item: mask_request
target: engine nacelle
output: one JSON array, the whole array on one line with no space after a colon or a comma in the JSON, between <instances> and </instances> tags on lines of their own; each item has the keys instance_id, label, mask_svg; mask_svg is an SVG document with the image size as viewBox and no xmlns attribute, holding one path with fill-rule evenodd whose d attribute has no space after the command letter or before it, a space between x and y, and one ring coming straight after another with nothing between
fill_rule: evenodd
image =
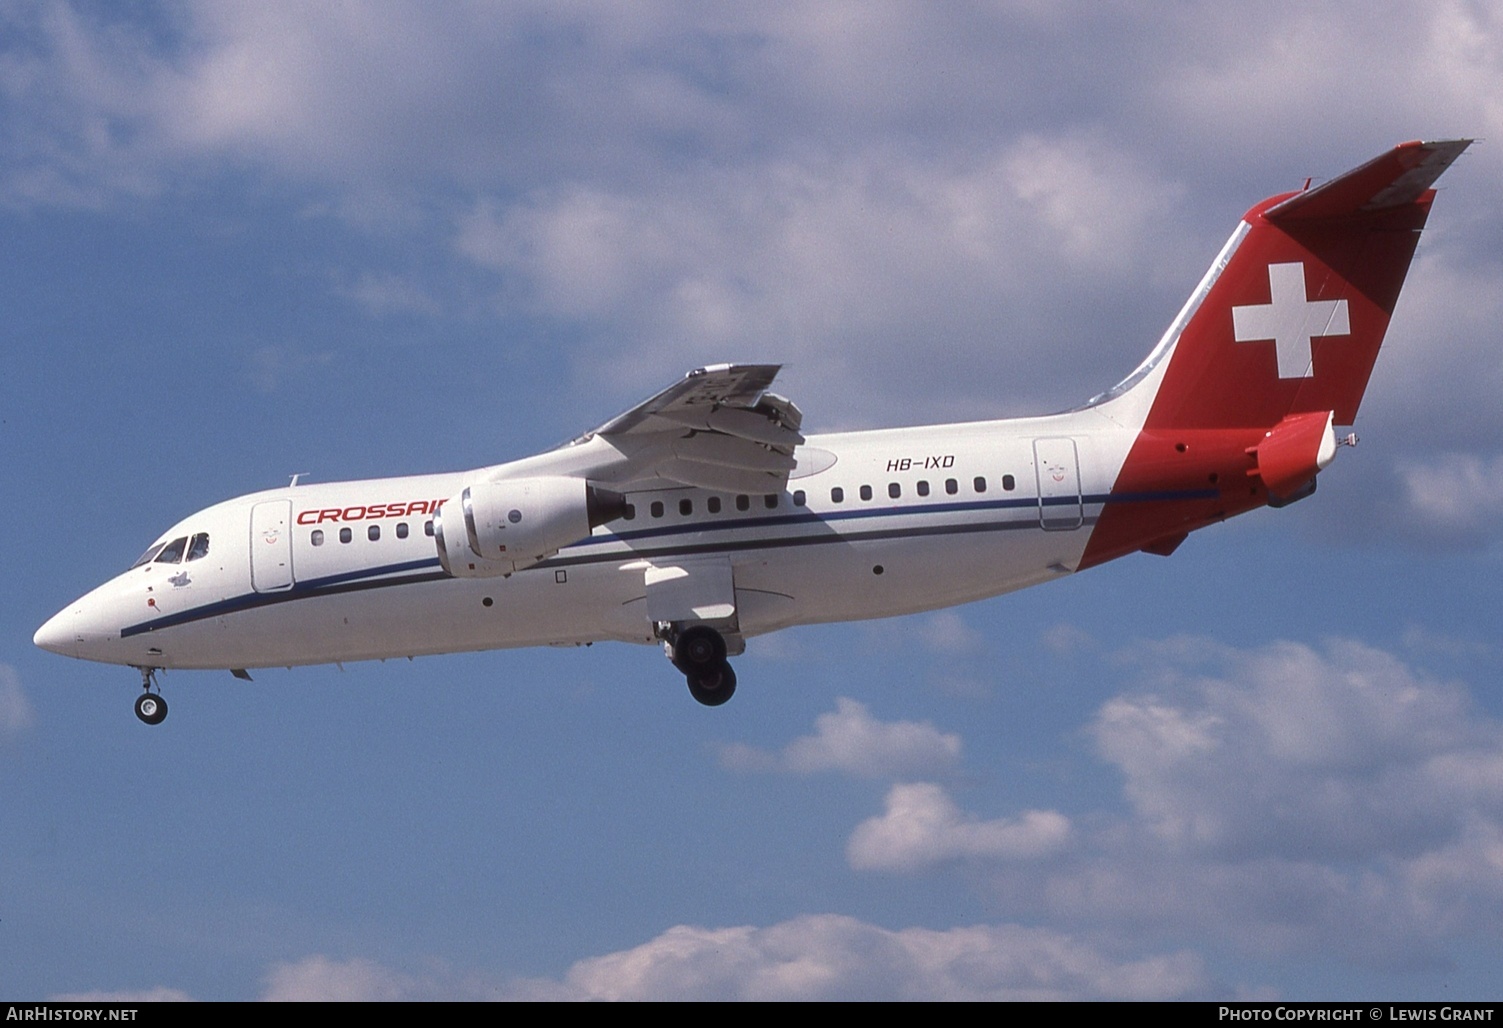
<instances>
[{"instance_id":1,"label":"engine nacelle","mask_svg":"<svg viewBox=\"0 0 1503 1028\"><path fill-rule=\"evenodd\" d=\"M486 577L505 575L540 562L563 547L588 536L593 528L624 515L626 504L625 496L578 478L555 476L476 482L442 505L434 517L435 540L440 560L446 572L455 577Z\"/></svg>"}]
</instances>

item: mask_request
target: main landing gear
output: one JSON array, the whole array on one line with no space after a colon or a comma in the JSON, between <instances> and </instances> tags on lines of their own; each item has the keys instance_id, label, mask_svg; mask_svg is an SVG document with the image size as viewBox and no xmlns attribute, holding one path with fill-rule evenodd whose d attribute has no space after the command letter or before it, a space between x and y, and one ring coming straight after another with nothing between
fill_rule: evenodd
<instances>
[{"instance_id":1,"label":"main landing gear","mask_svg":"<svg viewBox=\"0 0 1503 1028\"><path fill-rule=\"evenodd\" d=\"M142 677L143 694L137 697L134 707L136 716L143 722L149 725L158 725L167 717L168 708L167 703L158 690L154 694L156 668L139 667Z\"/></svg>"},{"instance_id":2,"label":"main landing gear","mask_svg":"<svg viewBox=\"0 0 1503 1028\"><path fill-rule=\"evenodd\" d=\"M734 693L737 681L735 673L726 659L727 650L725 638L718 632L704 624L684 629L673 642L671 657L673 664L685 675L689 691L696 701L707 706L718 706L728 701Z\"/></svg>"}]
</instances>

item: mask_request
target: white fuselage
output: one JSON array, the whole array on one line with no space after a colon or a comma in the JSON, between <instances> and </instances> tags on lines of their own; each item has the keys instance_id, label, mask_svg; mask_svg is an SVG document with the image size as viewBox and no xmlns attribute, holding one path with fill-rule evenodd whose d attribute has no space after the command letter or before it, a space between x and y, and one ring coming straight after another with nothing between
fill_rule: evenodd
<instances>
[{"instance_id":1,"label":"white fuselage","mask_svg":"<svg viewBox=\"0 0 1503 1028\"><path fill-rule=\"evenodd\" d=\"M428 528L434 507L480 475L494 470L298 486L256 493L217 504L179 523L163 537L208 535L208 554L187 563L146 562L118 576L61 611L37 636L68 655L120 664L170 668L256 668L536 645L566 645L608 640L649 643L656 637L647 609L644 567L706 557L730 561L741 636L750 637L794 624L886 617L947 606L1018 589L1074 571L1136 432L1135 416L1120 424L1109 405L1049 417L810 436L798 451L799 465L782 493L748 496L656 483L625 489L632 511L532 567L504 577L454 578L443 572Z\"/></svg>"}]
</instances>

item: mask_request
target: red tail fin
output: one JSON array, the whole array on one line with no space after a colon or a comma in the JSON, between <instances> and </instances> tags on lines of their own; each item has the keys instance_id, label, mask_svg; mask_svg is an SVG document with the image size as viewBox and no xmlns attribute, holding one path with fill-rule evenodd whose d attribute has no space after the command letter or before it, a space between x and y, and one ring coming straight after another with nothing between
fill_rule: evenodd
<instances>
[{"instance_id":1,"label":"red tail fin","mask_svg":"<svg viewBox=\"0 0 1503 1028\"><path fill-rule=\"evenodd\" d=\"M1269 427L1291 414L1333 411L1336 425L1353 423L1434 195L1431 185L1471 142L1459 140L1433 143L1406 143L1316 188L1264 201L1247 212L1224 266L1179 334L1146 422L1147 429Z\"/></svg>"},{"instance_id":2,"label":"red tail fin","mask_svg":"<svg viewBox=\"0 0 1503 1028\"><path fill-rule=\"evenodd\" d=\"M1127 424L1143 419L1079 565L1083 568L1140 549L1167 555L1190 531L1267 503L1281 506L1314 492L1315 477L1335 455L1333 424L1353 423L1434 195L1432 183L1470 144L1470 140L1405 144L1313 190L1272 198L1251 209L1149 361L1102 399Z\"/></svg>"}]
</instances>

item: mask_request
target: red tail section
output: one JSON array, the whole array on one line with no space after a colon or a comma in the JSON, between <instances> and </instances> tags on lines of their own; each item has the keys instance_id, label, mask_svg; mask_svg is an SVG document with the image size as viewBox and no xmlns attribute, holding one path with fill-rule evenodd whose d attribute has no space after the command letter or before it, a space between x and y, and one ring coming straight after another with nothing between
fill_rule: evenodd
<instances>
[{"instance_id":1,"label":"red tail section","mask_svg":"<svg viewBox=\"0 0 1503 1028\"><path fill-rule=\"evenodd\" d=\"M1290 414L1330 410L1337 425L1353 423L1433 198L1432 184L1470 142L1407 143L1313 190L1269 199L1244 215L1245 233L1225 268L1181 333L1147 420L1146 428L1271 427Z\"/></svg>"},{"instance_id":2,"label":"red tail section","mask_svg":"<svg viewBox=\"0 0 1503 1028\"><path fill-rule=\"evenodd\" d=\"M1192 302L1177 329L1151 360L1165 365L1140 368L1132 392L1152 392L1143 427L1126 460L1080 564L1082 568L1140 549L1167 554L1188 531L1266 503L1290 502L1313 491L1315 475L1331 458L1334 447L1330 426L1353 424L1434 196L1433 183L1468 146L1470 139L1433 143L1407 143L1314 189L1272 198L1251 209Z\"/></svg>"}]
</instances>

